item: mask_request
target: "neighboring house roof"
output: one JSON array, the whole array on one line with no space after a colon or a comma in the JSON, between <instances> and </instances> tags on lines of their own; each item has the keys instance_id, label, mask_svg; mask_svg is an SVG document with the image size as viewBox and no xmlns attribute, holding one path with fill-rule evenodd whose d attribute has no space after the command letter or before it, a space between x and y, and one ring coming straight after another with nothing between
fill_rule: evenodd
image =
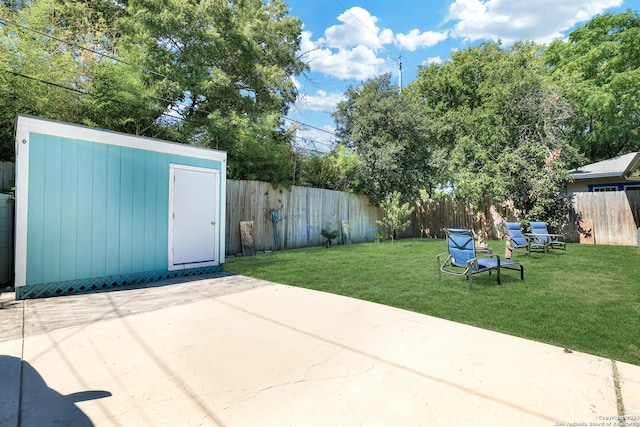
<instances>
[{"instance_id":1,"label":"neighboring house roof","mask_svg":"<svg viewBox=\"0 0 640 427\"><path fill-rule=\"evenodd\" d=\"M640 181L640 152L635 152L602 161L586 165L570 171L575 180L614 177L620 177L632 181Z\"/></svg>"}]
</instances>

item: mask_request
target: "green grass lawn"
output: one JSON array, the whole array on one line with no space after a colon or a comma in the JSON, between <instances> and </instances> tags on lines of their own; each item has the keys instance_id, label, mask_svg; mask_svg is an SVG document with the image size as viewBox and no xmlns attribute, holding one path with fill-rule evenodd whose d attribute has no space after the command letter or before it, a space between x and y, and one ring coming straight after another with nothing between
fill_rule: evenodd
<instances>
[{"instance_id":1,"label":"green grass lawn","mask_svg":"<svg viewBox=\"0 0 640 427\"><path fill-rule=\"evenodd\" d=\"M524 264L525 278L522 282L517 271L501 270L502 285L497 285L495 274L484 273L473 276L473 290L469 290L466 278L446 274L439 283L436 255L446 251L445 240L412 238L394 242L353 244L325 249L321 247L299 249L226 260L225 271L286 284L343 295L409 310L630 363L640 365L640 249L632 247L579 245L569 243L567 250L527 255L516 253L513 259ZM502 257L505 248L503 241L490 241L492 251Z\"/></svg>"}]
</instances>

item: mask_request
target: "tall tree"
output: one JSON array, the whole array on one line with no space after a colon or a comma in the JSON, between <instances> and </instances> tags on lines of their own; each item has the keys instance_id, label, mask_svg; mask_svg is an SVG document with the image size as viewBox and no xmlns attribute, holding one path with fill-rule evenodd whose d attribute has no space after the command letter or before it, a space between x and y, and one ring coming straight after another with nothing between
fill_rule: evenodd
<instances>
[{"instance_id":1,"label":"tall tree","mask_svg":"<svg viewBox=\"0 0 640 427\"><path fill-rule=\"evenodd\" d=\"M0 128L2 144L0 154L3 160L10 160L13 156L13 128L17 113L33 114L55 119L74 121L76 114L75 107L82 92L82 65L76 59L73 47L46 35L49 28L55 28L59 39L74 38L73 33L59 23L67 13L65 5L51 0L44 0L39 2L29 2L19 8L17 4L2 7L2 24L0 28L0 55L3 65L0 75L0 96L3 101L0 107Z\"/></svg>"},{"instance_id":2,"label":"tall tree","mask_svg":"<svg viewBox=\"0 0 640 427\"><path fill-rule=\"evenodd\" d=\"M290 17L285 3L280 0L205 0L72 0L66 1L42 0L37 2L19 2L3 3L0 30L1 55L6 68L0 72L0 94L4 101L0 111L2 145L0 155L9 160L13 155L12 126L17 112L215 148L228 151L230 177L268 180L278 184L291 184L294 158L290 134L283 126L282 118L296 98L296 90L291 77L305 70L307 65L295 56L300 43L301 23L297 18Z\"/></svg>"},{"instance_id":3,"label":"tall tree","mask_svg":"<svg viewBox=\"0 0 640 427\"><path fill-rule=\"evenodd\" d=\"M566 123L572 116L572 111L559 88L550 82L547 69L539 54L541 47L533 43L518 42L507 49L501 47L499 43L485 43L453 54L450 61L421 68L417 79L410 86L413 96L422 99L424 114L437 124L434 142L448 153L442 168L458 198L480 204L485 196L490 196L495 200L512 200L531 219L555 219L566 211L558 207L566 204L563 188L567 175L563 161L575 160L577 153L569 144L565 133Z\"/></svg>"},{"instance_id":4,"label":"tall tree","mask_svg":"<svg viewBox=\"0 0 640 427\"><path fill-rule=\"evenodd\" d=\"M191 136L195 143L230 152L230 177L268 179L259 172L275 167L279 167L274 176L283 176L291 173L291 161L281 161L293 155L280 121L296 98L296 90L291 77L305 71L306 65L296 55L300 43L301 23L299 19L289 16L286 4L280 0L211 0L205 1L185 0L129 0L127 6L128 17L121 21L121 28L129 45L138 45L138 63L157 72L147 77L165 84L167 91L162 97L171 100L169 107L179 119L177 123L182 134ZM269 151L276 155L264 162ZM235 162L247 162L243 166Z\"/></svg>"},{"instance_id":5,"label":"tall tree","mask_svg":"<svg viewBox=\"0 0 640 427\"><path fill-rule=\"evenodd\" d=\"M356 191L368 195L373 203L379 204L395 191L401 192L403 200L415 199L419 194L420 190L426 187L430 178L429 157L428 147L424 142L424 136L417 112L408 98L403 98L395 85L391 84L390 74L386 74L364 82L361 87L350 87L346 92L346 99L340 102L334 114L340 144L352 150L359 157Z\"/></svg>"},{"instance_id":6,"label":"tall tree","mask_svg":"<svg viewBox=\"0 0 640 427\"><path fill-rule=\"evenodd\" d=\"M0 73L0 94L4 101L0 107L1 135L0 158L13 159L13 125L16 114L22 113L132 133L156 136L158 127L156 121L165 110L165 105L158 105L144 81L144 71L137 66L125 64L122 60L128 57L118 48L119 34L115 29L117 20L124 11L111 0L88 1L84 0L65 1L41 0L36 2L17 2L12 6L3 6L0 30L0 53L4 66Z\"/></svg>"},{"instance_id":7,"label":"tall tree","mask_svg":"<svg viewBox=\"0 0 640 427\"><path fill-rule=\"evenodd\" d=\"M545 56L557 81L564 85L578 111L577 119L571 123L573 140L590 161L598 161L640 149L640 42L640 14L629 10L618 14L605 14L597 17L570 33L567 41L556 40L546 49Z\"/></svg>"}]
</instances>

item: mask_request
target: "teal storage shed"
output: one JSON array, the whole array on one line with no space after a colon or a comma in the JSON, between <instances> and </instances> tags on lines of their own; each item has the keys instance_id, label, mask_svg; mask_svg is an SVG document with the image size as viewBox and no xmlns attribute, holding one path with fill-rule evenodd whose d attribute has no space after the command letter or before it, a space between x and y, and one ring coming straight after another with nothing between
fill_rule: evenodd
<instances>
[{"instance_id":1,"label":"teal storage shed","mask_svg":"<svg viewBox=\"0 0 640 427\"><path fill-rule=\"evenodd\" d=\"M15 286L17 299L45 297L104 289L178 277L223 272L226 193L226 153L208 149L19 115L16 124L16 147Z\"/></svg>"}]
</instances>

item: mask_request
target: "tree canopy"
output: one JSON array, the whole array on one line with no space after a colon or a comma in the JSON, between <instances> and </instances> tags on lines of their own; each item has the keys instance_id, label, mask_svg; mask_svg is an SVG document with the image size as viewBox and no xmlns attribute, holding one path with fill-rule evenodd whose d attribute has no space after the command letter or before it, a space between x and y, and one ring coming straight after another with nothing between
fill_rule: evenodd
<instances>
[{"instance_id":1,"label":"tree canopy","mask_svg":"<svg viewBox=\"0 0 640 427\"><path fill-rule=\"evenodd\" d=\"M640 15L632 11L598 16L572 32L566 40L557 40L546 46L523 40L505 48L500 42L485 42L453 53L445 62L419 67L416 78L401 91L386 73L349 87L334 113L338 143L329 153L307 153L293 147L294 133L283 121L298 95L292 79L309 69L299 55L303 22L289 14L284 0L71 0L1 1L0 52L4 67L0 73L0 160L13 159L13 126L17 112L228 151L229 178L265 180L277 185L299 184L362 193L378 205L397 193L402 202L417 198L421 192L446 194L477 204L488 195L495 200L513 200L528 218L561 223L567 204L564 188L569 168L640 149Z\"/></svg>"},{"instance_id":2,"label":"tree canopy","mask_svg":"<svg viewBox=\"0 0 640 427\"><path fill-rule=\"evenodd\" d=\"M2 6L3 17L0 28L1 56L7 68L0 74L0 94L6 101L0 109L0 119L3 131L1 156L6 159L12 158L12 128L16 113L24 113L209 147L228 151L230 176L239 179L263 179L279 184L290 183L293 158L292 139L281 121L298 95L291 77L306 71L307 65L297 57L302 25L299 19L289 16L286 4L280 0L236 0L184 1L180 0L70 1L41 0L37 2L13 2Z\"/></svg>"},{"instance_id":3,"label":"tree canopy","mask_svg":"<svg viewBox=\"0 0 640 427\"><path fill-rule=\"evenodd\" d=\"M562 88L552 81L540 53L543 47L530 42L518 42L508 48L492 42L453 53L450 61L421 68L415 81L410 84L408 89L414 101L421 105L424 117L429 117L434 124L433 144L446 151L446 161L441 165L439 182L448 182L453 188L455 197L479 204L486 195L497 201L514 200L516 206L532 219L560 220L559 216L566 212L566 200L562 199L564 183L568 178L566 165L580 162L581 156L569 143L565 130L574 113L572 107L564 97Z\"/></svg>"},{"instance_id":4,"label":"tree canopy","mask_svg":"<svg viewBox=\"0 0 640 427\"><path fill-rule=\"evenodd\" d=\"M399 191L405 200L418 198L420 190L429 186L431 149L426 140L420 114L415 105L402 96L397 87L391 84L391 76L387 74L365 81L360 88L350 87L346 92L346 99L338 104L334 116L337 127L337 134L343 146L357 154L359 161L356 169L357 181L354 191L369 195L372 202L379 204L395 191Z\"/></svg>"},{"instance_id":5,"label":"tree canopy","mask_svg":"<svg viewBox=\"0 0 640 427\"><path fill-rule=\"evenodd\" d=\"M544 55L555 80L565 88L567 97L576 108L576 114L571 123L571 142L591 161L598 161L634 151L640 150L640 43L640 14L629 10L618 14L607 14L598 16L577 29L570 34L567 41L555 40L545 51Z\"/></svg>"}]
</instances>

